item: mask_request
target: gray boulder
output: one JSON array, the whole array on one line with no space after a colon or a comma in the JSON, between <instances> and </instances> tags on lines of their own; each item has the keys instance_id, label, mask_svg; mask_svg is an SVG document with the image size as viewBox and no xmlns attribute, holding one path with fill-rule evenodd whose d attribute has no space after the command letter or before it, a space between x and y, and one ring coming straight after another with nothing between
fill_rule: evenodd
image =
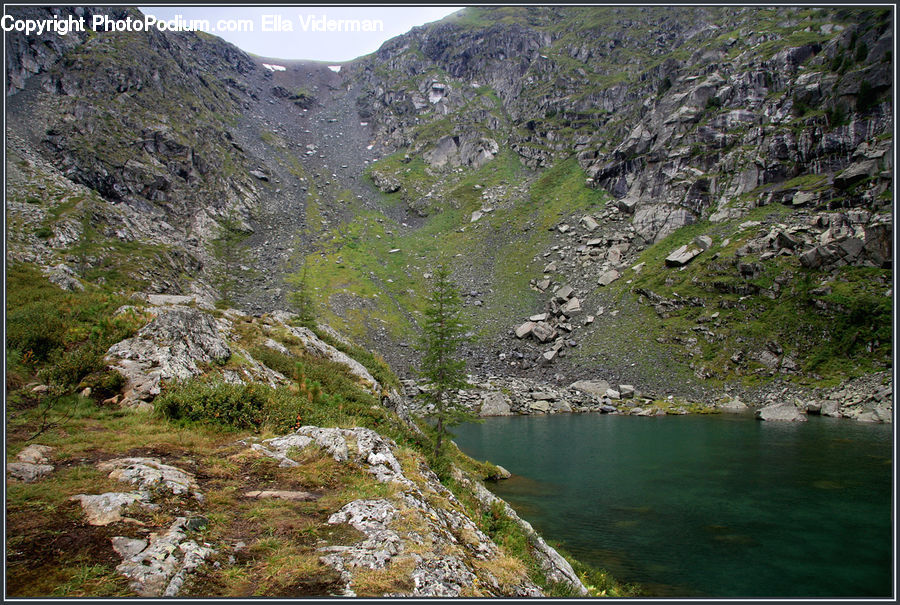
<instances>
[{"instance_id":1,"label":"gray boulder","mask_svg":"<svg viewBox=\"0 0 900 605\"><path fill-rule=\"evenodd\" d=\"M103 472L108 472L110 478L136 485L145 490L164 490L176 495L192 493L199 497L198 486L193 475L176 467L164 464L157 458L120 458L102 462L96 467Z\"/></svg>"},{"instance_id":2,"label":"gray boulder","mask_svg":"<svg viewBox=\"0 0 900 605\"><path fill-rule=\"evenodd\" d=\"M840 418L842 415L839 401L829 399L823 401L821 404L819 413L824 416Z\"/></svg>"},{"instance_id":3,"label":"gray boulder","mask_svg":"<svg viewBox=\"0 0 900 605\"><path fill-rule=\"evenodd\" d=\"M773 404L756 411L756 418L767 421L797 421L802 422L808 419L795 404L788 402L781 403Z\"/></svg>"},{"instance_id":4,"label":"gray boulder","mask_svg":"<svg viewBox=\"0 0 900 605\"><path fill-rule=\"evenodd\" d=\"M12 476L27 483L32 483L42 478L54 470L53 465L41 464L37 464L22 462L7 463L6 471Z\"/></svg>"},{"instance_id":5,"label":"gray boulder","mask_svg":"<svg viewBox=\"0 0 900 605\"><path fill-rule=\"evenodd\" d=\"M536 325L536 323L532 321L529 321L521 325L516 328L515 333L516 337L521 339L531 334Z\"/></svg>"},{"instance_id":6,"label":"gray boulder","mask_svg":"<svg viewBox=\"0 0 900 605\"><path fill-rule=\"evenodd\" d=\"M383 193L392 193L398 191L401 187L400 181L394 176L381 171L373 170L371 174L374 183Z\"/></svg>"},{"instance_id":7,"label":"gray boulder","mask_svg":"<svg viewBox=\"0 0 900 605\"><path fill-rule=\"evenodd\" d=\"M686 244L676 249L666 257L665 262L666 265L672 267L677 267L685 265L704 251L699 247Z\"/></svg>"},{"instance_id":8,"label":"gray boulder","mask_svg":"<svg viewBox=\"0 0 900 605\"><path fill-rule=\"evenodd\" d=\"M602 380L582 380L571 384L568 388L577 390L598 397L605 397L610 387L609 382Z\"/></svg>"},{"instance_id":9,"label":"gray boulder","mask_svg":"<svg viewBox=\"0 0 900 605\"><path fill-rule=\"evenodd\" d=\"M17 454L16 459L20 462L34 464L47 464L49 461L49 455L53 450L53 448L49 446L37 444L31 444L24 448Z\"/></svg>"},{"instance_id":10,"label":"gray boulder","mask_svg":"<svg viewBox=\"0 0 900 605\"><path fill-rule=\"evenodd\" d=\"M532 329L531 334L542 343L552 339L556 336L557 332L552 326L545 322L538 322Z\"/></svg>"},{"instance_id":11,"label":"gray boulder","mask_svg":"<svg viewBox=\"0 0 900 605\"><path fill-rule=\"evenodd\" d=\"M598 281L598 285L602 286L606 286L615 281L620 277L620 273L614 269L610 269L600 274Z\"/></svg>"},{"instance_id":12,"label":"gray boulder","mask_svg":"<svg viewBox=\"0 0 900 605\"><path fill-rule=\"evenodd\" d=\"M586 216L582 217L581 221L587 231L592 232L597 229L599 225L596 220L591 217L586 215Z\"/></svg>"},{"instance_id":13,"label":"gray boulder","mask_svg":"<svg viewBox=\"0 0 900 605\"><path fill-rule=\"evenodd\" d=\"M484 417L495 416L506 416L512 414L510 401L503 393L497 392L487 392L482 395L482 401L480 411L480 415Z\"/></svg>"}]
</instances>

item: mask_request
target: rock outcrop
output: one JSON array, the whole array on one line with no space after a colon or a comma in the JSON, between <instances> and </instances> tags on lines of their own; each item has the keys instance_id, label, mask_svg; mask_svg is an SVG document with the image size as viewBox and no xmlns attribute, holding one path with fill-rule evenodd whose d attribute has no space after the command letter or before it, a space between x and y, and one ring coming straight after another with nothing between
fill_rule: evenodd
<instances>
[{"instance_id":1,"label":"rock outcrop","mask_svg":"<svg viewBox=\"0 0 900 605\"><path fill-rule=\"evenodd\" d=\"M134 337L113 345L107 352L107 362L126 379L125 402L131 406L152 400L160 391L160 385L162 380L185 379L202 374L198 363L222 363L231 356L231 350L220 334L216 323L212 316L196 309L181 306L169 308L159 308L155 318Z\"/></svg>"},{"instance_id":2,"label":"rock outcrop","mask_svg":"<svg viewBox=\"0 0 900 605\"><path fill-rule=\"evenodd\" d=\"M438 597L458 597L471 592L476 586L491 595L540 596L542 592L525 578L520 578L515 585L505 585L482 564L500 556L499 548L470 519L457 499L424 464L417 464L415 481L410 478L396 457L397 445L369 429L342 429L305 426L290 434L250 445L256 451L279 460L281 467L298 465L292 458L308 447L321 447L338 462L359 464L379 482L396 486L395 496L389 498L353 500L328 518L330 524L348 523L366 537L353 545L323 547L321 560L338 571L344 583L344 594L352 597L354 576L361 571L383 569L389 566L407 570L413 588L401 596ZM569 575L560 576L559 580L571 583L579 590L586 592L569 565L557 554L555 565L568 567ZM543 542L542 558L556 553ZM401 526L394 522L402 518L406 521Z\"/></svg>"}]
</instances>

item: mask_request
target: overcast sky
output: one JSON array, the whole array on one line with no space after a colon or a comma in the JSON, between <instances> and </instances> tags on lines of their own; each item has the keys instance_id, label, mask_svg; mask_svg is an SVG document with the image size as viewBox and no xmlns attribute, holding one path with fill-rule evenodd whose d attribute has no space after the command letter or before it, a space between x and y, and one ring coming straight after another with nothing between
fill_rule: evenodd
<instances>
[{"instance_id":1,"label":"overcast sky","mask_svg":"<svg viewBox=\"0 0 900 605\"><path fill-rule=\"evenodd\" d=\"M209 21L214 28L223 20L222 26L236 28L238 20L244 20L243 27L253 31L233 32L218 30L210 32L236 45L245 51L264 57L288 59L308 59L338 62L347 61L375 51L388 39L407 32L415 26L438 20L462 8L458 6L399 6L389 7L367 6L300 6L292 7L283 5L270 7L162 6L139 7L144 13L165 20L175 19L179 14L183 20L202 19ZM382 31L313 31L330 21L340 20L368 20L373 29L379 29L376 20L380 20Z\"/></svg>"}]
</instances>

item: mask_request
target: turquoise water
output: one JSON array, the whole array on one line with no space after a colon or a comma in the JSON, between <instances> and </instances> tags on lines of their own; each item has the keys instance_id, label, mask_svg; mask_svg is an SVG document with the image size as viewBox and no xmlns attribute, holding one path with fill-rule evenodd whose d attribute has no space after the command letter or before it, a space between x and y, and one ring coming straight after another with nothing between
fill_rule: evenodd
<instances>
[{"instance_id":1,"label":"turquoise water","mask_svg":"<svg viewBox=\"0 0 900 605\"><path fill-rule=\"evenodd\" d=\"M618 580L641 583L652 596L765 597L818 597L891 596L893 576L892 478L892 427L812 416L807 423L760 422L746 415L684 416L654 418L601 415L555 415L551 416L487 418L484 423L455 427L455 441L468 455L502 465L514 474L513 479L489 485L552 543L557 543L581 560L610 571Z\"/></svg>"}]
</instances>

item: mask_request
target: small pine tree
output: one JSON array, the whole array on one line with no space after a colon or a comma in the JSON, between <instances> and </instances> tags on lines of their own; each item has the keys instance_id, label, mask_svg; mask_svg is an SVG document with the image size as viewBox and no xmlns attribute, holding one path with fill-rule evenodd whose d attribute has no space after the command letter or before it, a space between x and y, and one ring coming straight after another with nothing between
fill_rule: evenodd
<instances>
[{"instance_id":1,"label":"small pine tree","mask_svg":"<svg viewBox=\"0 0 900 605\"><path fill-rule=\"evenodd\" d=\"M89 254L94 249L98 229L94 226L93 209L87 201L85 207L80 217L81 227L81 233L77 242L72 250L76 260L76 268L78 273L81 277L85 277L87 271L90 267L90 259Z\"/></svg>"},{"instance_id":2,"label":"small pine tree","mask_svg":"<svg viewBox=\"0 0 900 605\"><path fill-rule=\"evenodd\" d=\"M232 210L220 221L216 236L210 243L208 247L210 253L217 262L212 271L212 279L220 294L220 304L226 306L233 304L233 297L243 282L250 277L250 272L242 267L249 261L248 251L241 246L250 234L242 230L240 221Z\"/></svg>"},{"instance_id":3,"label":"small pine tree","mask_svg":"<svg viewBox=\"0 0 900 605\"><path fill-rule=\"evenodd\" d=\"M288 301L299 316L299 321L302 326L313 328L315 324L316 317L314 304L311 295L308 280L308 266L304 259L301 270L287 277L285 281L294 288L288 295Z\"/></svg>"},{"instance_id":4,"label":"small pine tree","mask_svg":"<svg viewBox=\"0 0 900 605\"><path fill-rule=\"evenodd\" d=\"M466 339L461 314L461 304L458 289L450 280L448 270L442 265L435 272L431 291L428 297L428 306L425 311L425 321L420 347L422 355L420 374L429 386L424 396L433 406L431 417L435 419L436 438L434 456L436 460L440 458L443 439L448 433L448 427L474 418L455 397L455 391L466 386L465 362L457 357L457 350Z\"/></svg>"}]
</instances>

